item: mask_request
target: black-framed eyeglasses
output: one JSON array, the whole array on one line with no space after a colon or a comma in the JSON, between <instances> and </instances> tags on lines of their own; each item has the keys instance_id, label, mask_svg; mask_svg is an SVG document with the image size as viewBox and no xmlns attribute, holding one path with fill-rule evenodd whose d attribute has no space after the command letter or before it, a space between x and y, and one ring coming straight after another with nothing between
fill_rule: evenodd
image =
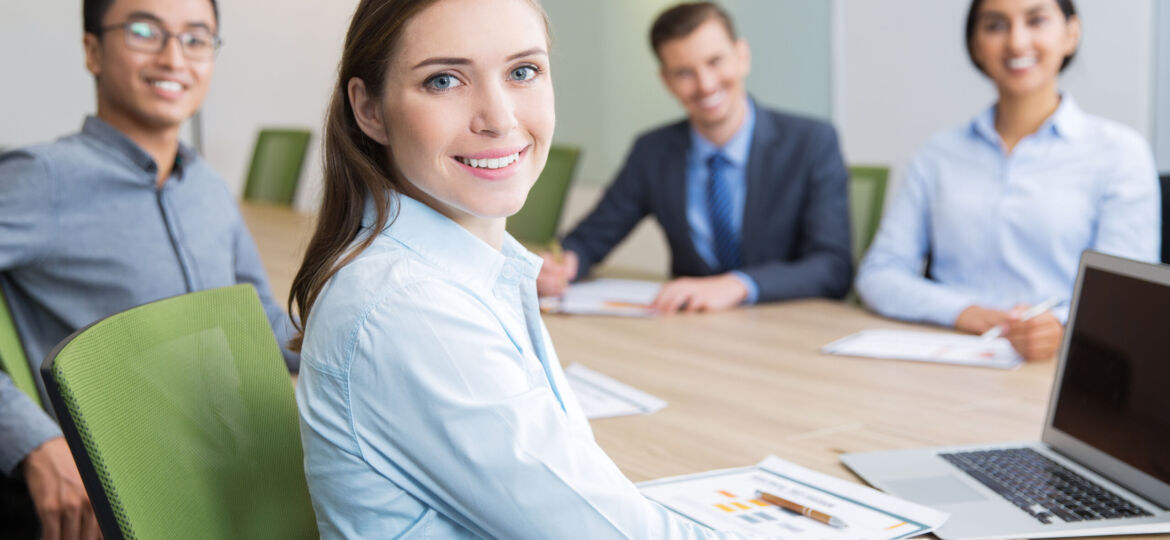
<instances>
[{"instance_id":1,"label":"black-framed eyeglasses","mask_svg":"<svg viewBox=\"0 0 1170 540\"><path fill-rule=\"evenodd\" d=\"M205 60L214 58L222 43L222 39L209 30L197 28L176 33L172 33L156 22L143 20L132 20L122 23L109 25L99 28L103 32L114 30L123 30L125 43L129 48L140 52L157 53L163 51L171 37L176 38L185 57L194 60Z\"/></svg>"}]
</instances>

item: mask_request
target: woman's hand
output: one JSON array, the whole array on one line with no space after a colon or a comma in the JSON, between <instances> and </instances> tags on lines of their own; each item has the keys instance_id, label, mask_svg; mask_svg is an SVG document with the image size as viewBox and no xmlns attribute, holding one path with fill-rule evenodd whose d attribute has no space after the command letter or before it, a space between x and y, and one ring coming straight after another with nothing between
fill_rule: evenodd
<instances>
[{"instance_id":1,"label":"woman's hand","mask_svg":"<svg viewBox=\"0 0 1170 540\"><path fill-rule=\"evenodd\" d=\"M963 331L977 334L981 334L991 329L996 326L1005 325L1009 320L1010 316L1009 312L985 308L978 306L972 305L962 311L956 320L955 325L956 329Z\"/></svg>"},{"instance_id":2,"label":"woman's hand","mask_svg":"<svg viewBox=\"0 0 1170 540\"><path fill-rule=\"evenodd\" d=\"M1010 341L1014 349L1027 361L1048 360L1054 358L1062 342L1064 329L1061 323L1050 311L1026 320L1019 320L1019 314L1024 312L1027 306L1022 306L1012 311L1003 336Z\"/></svg>"}]
</instances>

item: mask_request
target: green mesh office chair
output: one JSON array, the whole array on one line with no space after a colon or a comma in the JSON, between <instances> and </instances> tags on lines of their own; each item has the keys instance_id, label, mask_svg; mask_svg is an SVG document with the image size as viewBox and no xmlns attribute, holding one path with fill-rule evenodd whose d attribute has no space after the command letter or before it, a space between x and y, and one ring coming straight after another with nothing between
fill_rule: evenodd
<instances>
[{"instance_id":1,"label":"green mesh office chair","mask_svg":"<svg viewBox=\"0 0 1170 540\"><path fill-rule=\"evenodd\" d=\"M297 129L262 129L257 137L253 152L245 189L244 199L291 205L294 197L311 136L310 131Z\"/></svg>"},{"instance_id":2,"label":"green mesh office chair","mask_svg":"<svg viewBox=\"0 0 1170 540\"><path fill-rule=\"evenodd\" d=\"M849 168L850 178L849 188L850 212L853 240L853 259L856 264L871 244L879 226L883 208L889 171L888 167L872 166L854 166Z\"/></svg>"},{"instance_id":3,"label":"green mesh office chair","mask_svg":"<svg viewBox=\"0 0 1170 540\"><path fill-rule=\"evenodd\" d=\"M30 368L8 307L3 291L0 289L0 369L7 373L12 380L15 386L26 394L37 404L43 406L38 391L32 372Z\"/></svg>"},{"instance_id":4,"label":"green mesh office chair","mask_svg":"<svg viewBox=\"0 0 1170 540\"><path fill-rule=\"evenodd\" d=\"M260 539L318 538L306 483L293 389L277 343L253 286L239 285L168 298L113 315L74 333L54 349L41 367L46 386L83 479L105 538L237 538Z\"/></svg>"},{"instance_id":5,"label":"green mesh office chair","mask_svg":"<svg viewBox=\"0 0 1170 540\"><path fill-rule=\"evenodd\" d=\"M506 228L509 233L521 242L531 246L547 246L556 236L557 229L567 195L581 152L580 148L554 144L550 149L546 165L537 182L530 191L525 204L520 211L507 219Z\"/></svg>"}]
</instances>

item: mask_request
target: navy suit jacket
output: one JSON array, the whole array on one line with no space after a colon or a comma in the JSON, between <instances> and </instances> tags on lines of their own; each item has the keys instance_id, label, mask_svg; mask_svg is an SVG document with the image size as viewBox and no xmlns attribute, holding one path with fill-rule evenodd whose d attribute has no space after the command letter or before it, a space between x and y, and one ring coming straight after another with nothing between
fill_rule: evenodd
<instances>
[{"instance_id":1,"label":"navy suit jacket","mask_svg":"<svg viewBox=\"0 0 1170 540\"><path fill-rule=\"evenodd\" d=\"M749 151L742 230L742 271L757 283L760 302L809 297L843 297L849 289L852 276L850 217L847 192L848 173L841 156L835 129L827 123L757 107L757 119ZM586 276L593 265L602 260L647 214L652 214L663 228L670 246L674 276L707 276L717 274L696 251L686 215L686 156L690 146L689 123L683 121L648 132L637 139L620 173L593 211L563 240L563 247L576 253L580 261L578 277Z\"/></svg>"}]
</instances>

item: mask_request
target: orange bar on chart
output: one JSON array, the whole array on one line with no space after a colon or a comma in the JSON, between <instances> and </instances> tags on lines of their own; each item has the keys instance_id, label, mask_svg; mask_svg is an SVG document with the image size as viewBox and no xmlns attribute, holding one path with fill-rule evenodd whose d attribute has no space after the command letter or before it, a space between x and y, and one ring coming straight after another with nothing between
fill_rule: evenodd
<instances>
[{"instance_id":1,"label":"orange bar on chart","mask_svg":"<svg viewBox=\"0 0 1170 540\"><path fill-rule=\"evenodd\" d=\"M724 504L715 504L716 507L726 512L733 512L736 511L732 508Z\"/></svg>"},{"instance_id":2,"label":"orange bar on chart","mask_svg":"<svg viewBox=\"0 0 1170 540\"><path fill-rule=\"evenodd\" d=\"M730 498L736 498L736 496L728 491L720 490L716 492Z\"/></svg>"},{"instance_id":3,"label":"orange bar on chart","mask_svg":"<svg viewBox=\"0 0 1170 540\"><path fill-rule=\"evenodd\" d=\"M764 507L769 506L769 504L760 500L756 499L753 499L749 501L757 506Z\"/></svg>"},{"instance_id":4,"label":"orange bar on chart","mask_svg":"<svg viewBox=\"0 0 1170 540\"><path fill-rule=\"evenodd\" d=\"M738 502L734 502L731 504L742 510L749 510L752 508L751 507L745 504Z\"/></svg>"}]
</instances>

